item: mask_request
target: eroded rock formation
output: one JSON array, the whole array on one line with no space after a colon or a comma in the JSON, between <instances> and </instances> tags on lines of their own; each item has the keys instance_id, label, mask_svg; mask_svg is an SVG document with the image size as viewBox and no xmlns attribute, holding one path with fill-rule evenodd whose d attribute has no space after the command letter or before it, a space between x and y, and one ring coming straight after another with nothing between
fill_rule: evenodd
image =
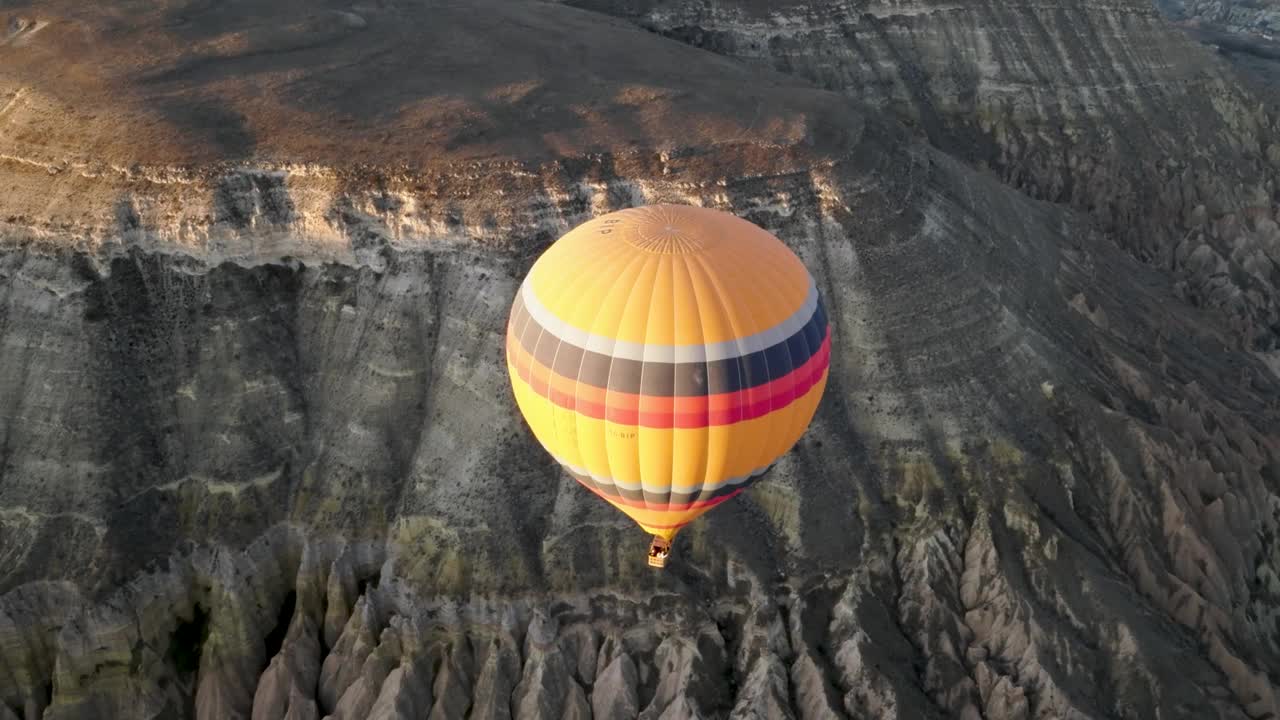
<instances>
[{"instance_id":1,"label":"eroded rock formation","mask_svg":"<svg viewBox=\"0 0 1280 720\"><path fill-rule=\"evenodd\" d=\"M0 16L0 346L0 717L37 718L860 718L1262 718L1280 713L1273 668L1280 667L1280 379L1273 109L1218 58L1137 2L787 5L743 3L318 3L286 0L256 4L7 3ZM500 346L511 295L534 256L560 233L598 212L660 200L726 208L775 232L807 262L829 303L835 343L829 392L807 437L758 485L681 534L668 573L644 566L645 540L630 522L562 476L517 419L506 384Z\"/></svg>"}]
</instances>

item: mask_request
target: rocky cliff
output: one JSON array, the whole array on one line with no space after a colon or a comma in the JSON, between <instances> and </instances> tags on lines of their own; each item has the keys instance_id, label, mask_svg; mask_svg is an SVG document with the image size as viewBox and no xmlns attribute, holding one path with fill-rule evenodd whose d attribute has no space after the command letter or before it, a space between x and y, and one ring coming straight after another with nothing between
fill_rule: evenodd
<instances>
[{"instance_id":1,"label":"rocky cliff","mask_svg":"<svg viewBox=\"0 0 1280 720\"><path fill-rule=\"evenodd\" d=\"M1280 714L1280 337L1275 114L1264 92L1139 2L767 4L728 1L653 3L173 2L7 3L0 17L0 393L0 718L993 718L1263 718ZM558 472L514 413L499 349L510 300L528 264L557 235L598 212L659 200L728 209L775 232L807 262L828 301L834 336L831 384L810 433L758 486L681 533L667 573L649 571L639 530Z\"/></svg>"},{"instance_id":2,"label":"rocky cliff","mask_svg":"<svg viewBox=\"0 0 1280 720\"><path fill-rule=\"evenodd\" d=\"M1196 305L1223 309L1244 348L1270 350L1280 346L1280 313L1272 271L1276 238L1254 226L1252 217L1269 212L1280 159L1271 94L1260 96L1243 85L1227 61L1211 57L1169 26L1149 4L1124 0L1094 3L986 2L846 2L833 5L795 0L782 4L580 0L575 4L625 15L657 32L727 56L780 70L901 120L936 147L993 173L1025 194L1086 212L1134 256L1173 273L1180 297Z\"/></svg>"},{"instance_id":3,"label":"rocky cliff","mask_svg":"<svg viewBox=\"0 0 1280 720\"><path fill-rule=\"evenodd\" d=\"M1270 0L1160 0L1157 4L1164 13L1192 36L1224 55L1240 70L1242 78L1259 78L1262 86L1254 88L1272 96L1280 78L1280 21L1280 5Z\"/></svg>"},{"instance_id":4,"label":"rocky cliff","mask_svg":"<svg viewBox=\"0 0 1280 720\"><path fill-rule=\"evenodd\" d=\"M1242 34L1270 35L1280 30L1280 5L1273 0L1157 0L1157 6L1172 18L1179 20L1189 20L1218 26L1230 31Z\"/></svg>"}]
</instances>

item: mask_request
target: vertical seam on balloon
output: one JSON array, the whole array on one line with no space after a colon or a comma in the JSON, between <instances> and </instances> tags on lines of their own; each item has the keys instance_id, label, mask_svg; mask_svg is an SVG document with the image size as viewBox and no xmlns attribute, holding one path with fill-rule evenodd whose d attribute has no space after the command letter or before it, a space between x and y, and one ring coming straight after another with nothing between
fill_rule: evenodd
<instances>
[{"instance_id":1,"label":"vertical seam on balloon","mask_svg":"<svg viewBox=\"0 0 1280 720\"><path fill-rule=\"evenodd\" d=\"M698 329L699 340L705 347L706 341L705 326L703 322L703 300L700 296L689 265L689 259L687 255L682 255L680 261L680 266L683 270L684 280L693 299L693 306L692 310ZM701 425L703 465L703 470L697 477L698 494L701 495L702 489L706 484L707 471L709 467L710 445L709 413L708 418ZM705 394L709 389L709 377L706 371L706 361L704 357L703 364L704 381L703 388ZM674 492L674 481L668 495L668 507ZM673 443L676 436L673 422Z\"/></svg>"},{"instance_id":2,"label":"vertical seam on balloon","mask_svg":"<svg viewBox=\"0 0 1280 720\"><path fill-rule=\"evenodd\" d=\"M523 323L514 336L517 342L523 347L523 334L527 331L529 323L533 320L526 307L523 312ZM520 304L522 308L524 304L518 293L516 298L521 300ZM514 309L514 302L513 304L513 311Z\"/></svg>"},{"instance_id":3,"label":"vertical seam on balloon","mask_svg":"<svg viewBox=\"0 0 1280 720\"><path fill-rule=\"evenodd\" d=\"M766 399L768 403L768 411L765 416L767 420L766 425L766 439L759 444L757 462L750 463L752 467L761 467L767 464L763 461L771 455L763 451L768 449L769 440L776 425L776 420L771 393L766 393ZM759 327L758 318L752 311L751 304L743 302L743 308L750 321L752 327ZM741 276L744 267L738 255L732 253L728 255ZM765 378L773 377L769 367L767 352L762 352L761 357L764 364ZM755 396L759 391L754 383L747 392L748 402L754 406ZM767 282L758 284L753 283L753 287L768 286ZM763 266L768 267L769 263L765 262Z\"/></svg>"},{"instance_id":4,"label":"vertical seam on balloon","mask_svg":"<svg viewBox=\"0 0 1280 720\"><path fill-rule=\"evenodd\" d=\"M554 448L558 442L558 435L555 428L555 419L554 410L549 410L549 416L551 423L551 429L552 437L556 440L551 444ZM530 383L530 391L536 396L542 396L546 398L549 404L551 404L550 395L550 385L549 383L545 393L538 393L534 384ZM533 347L536 349L541 340L542 336L547 332L545 328L537 323L538 333L538 338L534 343Z\"/></svg>"},{"instance_id":5,"label":"vertical seam on balloon","mask_svg":"<svg viewBox=\"0 0 1280 720\"><path fill-rule=\"evenodd\" d=\"M790 419L793 414L794 400L780 407L775 406L776 395L772 391L769 395L769 414L768 431L771 442L778 443L758 465L767 466L777 462L791 446L785 445L776 439L779 432L786 431L789 437L791 424L783 421ZM785 299L783 291L777 289L785 282L789 289L792 279L789 274L782 271L781 266L770 263L764 263L765 272L771 275L778 282L772 283L762 283L763 287L776 289L771 297L780 302ZM790 369L787 374L795 372L794 356L790 353L789 337L783 340L783 346L788 358ZM807 300L810 285L810 274L796 258L804 277L804 296ZM794 256L794 252L777 238L780 247L778 252L769 253L781 257ZM749 486L759 477L747 481L744 485ZM773 373L767 370L768 375L772 377Z\"/></svg>"},{"instance_id":6,"label":"vertical seam on balloon","mask_svg":"<svg viewBox=\"0 0 1280 720\"><path fill-rule=\"evenodd\" d=\"M546 397L550 407L550 417L555 440L555 447L563 452L563 443L561 438L560 425L558 421L558 415L564 411L553 400L554 393L553 389L555 361L561 348L566 344L564 340L553 334L557 341L556 348L552 354L546 390ZM576 413L576 401L575 408L572 412Z\"/></svg>"},{"instance_id":7,"label":"vertical seam on balloon","mask_svg":"<svg viewBox=\"0 0 1280 720\"><path fill-rule=\"evenodd\" d=\"M712 301L708 302L697 292L697 284L693 282L693 271L688 259L685 263L685 270L695 297L700 321L702 317L702 311L704 307L709 307L714 303L727 325L733 327L733 318L727 311L716 290L714 280L708 277L707 284L711 286ZM704 445L704 462L698 489L697 502L706 501L711 455L710 445L712 430L709 421L703 425ZM707 369L709 363L704 359L703 363L706 382L706 391L710 396L710 374ZM704 326L701 333L705 345L706 335Z\"/></svg>"},{"instance_id":8,"label":"vertical seam on balloon","mask_svg":"<svg viewBox=\"0 0 1280 720\"><path fill-rule=\"evenodd\" d=\"M533 323L533 317L525 309L523 314L524 316L522 325L515 337L518 344L523 348L524 334L528 332L530 323ZM532 426L527 417L525 418L526 424L530 424L530 428L532 431ZM532 389L532 382L528 383L531 391ZM510 359L508 364L512 364ZM523 307L523 302L521 302L521 306ZM530 377L532 378L532 373L530 373Z\"/></svg>"},{"instance_id":9,"label":"vertical seam on balloon","mask_svg":"<svg viewBox=\"0 0 1280 720\"><path fill-rule=\"evenodd\" d=\"M608 423L606 410L605 416L600 422L606 478L616 491L621 492L617 485L608 449ZM612 243L614 251L621 260L616 263L601 263L599 272L607 271L619 265L622 267L622 273L615 278L624 278L635 262L635 257L629 258L625 248L621 247L616 243ZM579 425L582 415L575 411L575 430L578 440L578 451L584 467L591 477L590 471L582 452L582 439ZM584 349L582 359L575 377L574 397L576 406L582 369L586 359L586 350ZM602 297L598 304L590 325L584 329L590 332L605 307ZM595 274L586 270L594 270L596 266L592 265L582 270L580 278ZM605 400L607 409L608 391L608 376L606 376ZM601 483L592 475L592 482L599 487ZM610 353L610 374L612 370L613 357ZM604 297L608 298L608 291Z\"/></svg>"},{"instance_id":10,"label":"vertical seam on balloon","mask_svg":"<svg viewBox=\"0 0 1280 720\"><path fill-rule=\"evenodd\" d=\"M775 463L792 448L795 442L791 437L795 433L796 399L794 382L797 366L789 344L791 335L784 340L784 349L788 356L792 385L791 389L792 399L782 406L771 410L772 414L780 415L773 427L781 426L785 433L784 437L788 442L779 444L779 450L773 455L771 463ZM803 292L806 300L812 288L815 294L814 314L821 300L817 294L816 285L811 275L795 253L779 239L779 256L794 259L799 269L799 275L803 280ZM805 326L812 322L813 313L805 319ZM807 338L800 332L801 338L807 342Z\"/></svg>"},{"instance_id":11,"label":"vertical seam on balloon","mask_svg":"<svg viewBox=\"0 0 1280 720\"><path fill-rule=\"evenodd\" d=\"M741 371L741 329L737 321L736 314L730 310L725 298L724 288L715 274L707 265L706 260L701 254L694 254L694 258L712 286L715 299L719 304L738 343L740 352L736 367ZM703 488L699 494L699 501L706 499L706 480L704 476ZM739 385L743 386L741 375L739 371ZM732 424L736 426L741 420Z\"/></svg>"},{"instance_id":12,"label":"vertical seam on balloon","mask_svg":"<svg viewBox=\"0 0 1280 720\"><path fill-rule=\"evenodd\" d=\"M538 295L538 291L534 285L535 264L525 281L529 284L529 293L545 310L550 317L566 327L572 327L571 323L560 315L548 303L549 299L559 300L580 290L580 282L585 278L595 277L593 273L584 272L574 275L571 281L547 299ZM553 378L556 371L556 360L563 345L573 345L555 332L543 327L543 332L548 332L557 340L556 349L552 355L552 362L548 367L549 373L548 378ZM557 450L563 452L568 449L563 446L559 424L557 420L557 410L553 408L550 414ZM576 392L573 401L573 434L577 435L577 399ZM609 255L602 255L592 259L589 268L594 268L605 263ZM552 388L548 381L547 392L548 404L557 405L552 398ZM591 483L595 484L595 479L591 477ZM581 446L577 446L581 455Z\"/></svg>"},{"instance_id":13,"label":"vertical seam on balloon","mask_svg":"<svg viewBox=\"0 0 1280 720\"><path fill-rule=\"evenodd\" d=\"M647 253L657 260L658 264L654 274L655 280L649 288L649 299L647 306L650 310L645 315L645 324L644 339L648 341L649 324L656 295L657 277L661 269L662 253ZM643 476L643 468L641 474L641 493L647 509L660 512L660 508L655 506L669 504L664 502L662 503L650 502L644 487ZM650 364L647 360L642 360L640 366L640 396L644 396L644 380L646 376L646 370ZM641 427L637 424L637 450L641 457L645 457L641 446L641 440L645 435ZM669 497L671 479L668 475L667 482L667 493ZM669 440L673 443L673 437Z\"/></svg>"},{"instance_id":14,"label":"vertical seam on balloon","mask_svg":"<svg viewBox=\"0 0 1280 720\"><path fill-rule=\"evenodd\" d=\"M645 495L644 484L643 452L641 446L642 434L638 425L636 431L636 460L638 471L638 480L641 498L647 509L649 504ZM632 301L635 296L634 286L627 296L622 312L622 318L627 317ZM612 372L614 368L613 359L611 355L609 376L606 386L606 404L608 403L610 390L612 386ZM643 259L646 263L652 259L649 254L637 251L637 259ZM640 362L640 386L643 387L644 363ZM653 288L651 287L649 293L649 305L652 301ZM645 322L647 328L647 314Z\"/></svg>"},{"instance_id":15,"label":"vertical seam on balloon","mask_svg":"<svg viewBox=\"0 0 1280 720\"><path fill-rule=\"evenodd\" d=\"M676 266L679 255L672 253L667 253L670 276L671 297L671 347L678 347L678 318L680 310L676 302ZM668 479L664 504L669 513L676 471L676 444L677 432L673 422L671 429L666 430L670 435L669 440L672 450L669 461ZM673 397L676 393L676 381L675 376L678 365L673 363L669 366L672 376L672 389Z\"/></svg>"},{"instance_id":16,"label":"vertical seam on balloon","mask_svg":"<svg viewBox=\"0 0 1280 720\"><path fill-rule=\"evenodd\" d=\"M822 322L817 327L817 346L810 345L807 334L801 337L810 351L810 357L816 357L823 353L825 345L826 358L821 363L820 369L810 376L810 384L806 391L806 395L812 391L821 384L823 389L820 393L817 400L821 400L822 395L825 391L824 376L828 371L830 360L830 345L828 339L830 335L830 324L819 292L814 311L815 317L822 313ZM798 432L796 439L796 444L803 437L817 412L817 402L815 402ZM817 280L805 268L813 287L817 288Z\"/></svg>"},{"instance_id":17,"label":"vertical seam on balloon","mask_svg":"<svg viewBox=\"0 0 1280 720\"><path fill-rule=\"evenodd\" d=\"M617 478L613 468L611 455L609 451L608 409L612 387L612 373L616 359L611 353L608 373L606 374L604 403L606 407L605 416L603 420L605 461L610 480L618 491L623 492L617 484ZM634 252L619 277L624 279L635 265L649 260L648 256L641 252ZM643 501L644 476L639 460L639 430L637 426L636 459L637 472L636 483L640 486L641 497ZM626 317L631 298L631 292L629 289L626 293L619 322ZM616 336L617 327L613 332Z\"/></svg>"},{"instance_id":18,"label":"vertical seam on balloon","mask_svg":"<svg viewBox=\"0 0 1280 720\"><path fill-rule=\"evenodd\" d=\"M617 492L622 493L617 485L608 450L608 375L606 375L605 402L606 409L605 416L600 419L601 436L606 474L609 481L614 487ZM575 425L577 432L579 457L583 462L582 466L590 477L590 468L586 463L586 459L582 449L582 433L579 425L582 415L575 412ZM593 330L605 308L609 293L605 292L604 297L600 298L595 312L589 325L585 328L589 333ZM576 403L582 370L587 358L587 352L584 348L578 370L575 376L574 394ZM617 277L625 278L627 273L636 261L634 256L629 259L625 259L620 263L622 270ZM613 358L610 354L610 374L612 370ZM599 484L592 477L593 483ZM605 269L613 267L612 263Z\"/></svg>"},{"instance_id":19,"label":"vertical seam on balloon","mask_svg":"<svg viewBox=\"0 0 1280 720\"><path fill-rule=\"evenodd\" d=\"M787 413L788 425L788 437L796 432L795 428L800 424L797 415L799 411L797 407L800 403L800 399L795 393L794 376L791 388L791 398L783 411ZM801 330L797 335L805 350L806 357L812 357L816 351L811 350L808 344L807 334ZM793 374L796 370L795 356L791 352L789 337L785 345L792 369ZM806 282L806 294L813 279L805 268ZM796 440L786 445L784 453L789 452L799 439L797 436ZM817 311L817 305L815 305L815 315Z\"/></svg>"},{"instance_id":20,"label":"vertical seam on balloon","mask_svg":"<svg viewBox=\"0 0 1280 720\"><path fill-rule=\"evenodd\" d=\"M552 427L555 439L555 447L563 453L567 448L562 438L558 416L564 409L558 407L554 401L551 384L554 377L556 362L561 348L571 343L552 332L552 337L556 338L557 344L548 367L549 377L546 398L552 406L551 413ZM579 273L555 294L556 299L573 295L578 288L582 279L591 276L587 273ZM529 279L531 292L547 309L550 314L562 323L569 325L568 321L550 308L542 298L537 298L537 294L532 282L533 273L531 270ZM577 399L575 388L574 403L574 408L570 410L573 414L575 445L578 449L579 455L578 461L582 463L580 445L577 441L578 430L577 425ZM593 485L595 480L591 478Z\"/></svg>"},{"instance_id":21,"label":"vertical seam on balloon","mask_svg":"<svg viewBox=\"0 0 1280 720\"><path fill-rule=\"evenodd\" d=\"M803 279L803 297L807 300L811 287L815 293L815 314L818 303L815 284L807 268L791 248L779 239L778 256L794 260L799 270L799 274ZM795 377L793 373L792 378L792 400L779 408L771 408L771 414L780 415L773 423L773 429L781 425L787 440L794 432L795 401L794 386ZM775 452L770 461L774 463L789 451L794 442L779 443L780 452ZM792 373L796 370L795 358L791 352L789 335L784 341L784 346ZM805 326L811 322L813 315L805 318ZM791 281L790 276L785 279Z\"/></svg>"}]
</instances>

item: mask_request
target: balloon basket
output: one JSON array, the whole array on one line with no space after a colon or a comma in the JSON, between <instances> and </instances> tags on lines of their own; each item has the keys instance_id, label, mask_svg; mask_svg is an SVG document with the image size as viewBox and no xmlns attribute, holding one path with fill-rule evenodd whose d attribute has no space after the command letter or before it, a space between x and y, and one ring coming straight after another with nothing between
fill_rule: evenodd
<instances>
[{"instance_id":1,"label":"balloon basket","mask_svg":"<svg viewBox=\"0 0 1280 720\"><path fill-rule=\"evenodd\" d=\"M670 551L670 542L658 536L654 536L650 545L648 553L648 562L649 566L657 568L664 568Z\"/></svg>"}]
</instances>

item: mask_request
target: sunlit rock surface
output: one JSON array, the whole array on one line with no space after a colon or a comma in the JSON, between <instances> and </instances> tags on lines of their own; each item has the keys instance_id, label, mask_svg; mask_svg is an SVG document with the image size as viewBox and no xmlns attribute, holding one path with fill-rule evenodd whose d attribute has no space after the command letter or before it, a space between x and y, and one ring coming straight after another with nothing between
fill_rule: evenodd
<instances>
[{"instance_id":1,"label":"sunlit rock surface","mask_svg":"<svg viewBox=\"0 0 1280 720\"><path fill-rule=\"evenodd\" d=\"M832 718L1262 718L1279 714L1275 669L1280 666L1280 340L1275 107L1264 91L1141 2L764 3L343 3L5 3L0 15L0 718ZM835 340L829 392L808 434L759 485L682 532L667 572L649 570L639 529L558 472L516 417L500 348L510 299L529 264L556 236L595 214L644 202L686 202L732 211L775 232L807 262L828 302Z\"/></svg>"}]
</instances>

